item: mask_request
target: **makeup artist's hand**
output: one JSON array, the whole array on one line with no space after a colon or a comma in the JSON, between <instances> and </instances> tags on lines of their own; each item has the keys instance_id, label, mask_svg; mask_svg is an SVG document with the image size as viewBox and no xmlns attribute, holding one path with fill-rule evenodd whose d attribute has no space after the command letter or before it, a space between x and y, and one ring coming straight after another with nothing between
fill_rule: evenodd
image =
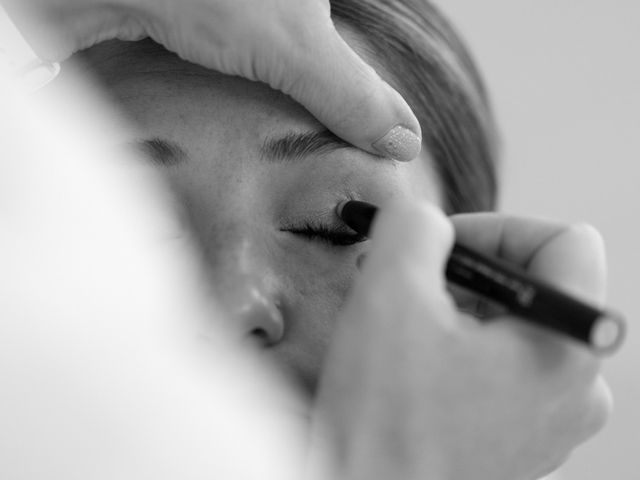
<instances>
[{"instance_id":1,"label":"makeup artist's hand","mask_svg":"<svg viewBox=\"0 0 640 480\"><path fill-rule=\"evenodd\" d=\"M367 151L407 161L416 157L420 149L420 126L404 99L349 47L337 32L331 19L329 0L119 0L108 2L101 0L1 0L16 22L27 36L40 56L53 61L64 60L76 51L108 39L137 40L148 36L185 59L222 72L264 82L288 94L308 109L319 121L345 140Z\"/></svg>"},{"instance_id":2,"label":"makeup artist's hand","mask_svg":"<svg viewBox=\"0 0 640 480\"><path fill-rule=\"evenodd\" d=\"M381 211L373 236L372 249L353 294L340 319L320 386L318 406L318 435L338 473L333 478L366 478L515 480L538 478L559 466L577 445L594 435L606 421L611 403L609 392L599 374L599 360L583 346L505 315L484 324L458 311L444 281L443 267L452 243L454 230L459 242L502 257L593 303L603 302L605 263L601 238L591 228L489 214L453 217L453 226L436 208L427 205L407 204Z\"/></svg>"}]
</instances>

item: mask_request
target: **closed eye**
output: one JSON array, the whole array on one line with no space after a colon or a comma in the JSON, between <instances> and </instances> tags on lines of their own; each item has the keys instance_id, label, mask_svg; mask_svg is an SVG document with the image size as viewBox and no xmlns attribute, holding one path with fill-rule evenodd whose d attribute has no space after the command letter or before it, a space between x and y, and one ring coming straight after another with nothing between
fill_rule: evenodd
<instances>
[{"instance_id":1,"label":"closed eye","mask_svg":"<svg viewBox=\"0 0 640 480\"><path fill-rule=\"evenodd\" d=\"M366 241L367 237L352 231L346 227L329 227L325 225L306 223L298 227L288 227L280 230L297 235L312 241L322 242L337 247L345 247L354 245Z\"/></svg>"}]
</instances>

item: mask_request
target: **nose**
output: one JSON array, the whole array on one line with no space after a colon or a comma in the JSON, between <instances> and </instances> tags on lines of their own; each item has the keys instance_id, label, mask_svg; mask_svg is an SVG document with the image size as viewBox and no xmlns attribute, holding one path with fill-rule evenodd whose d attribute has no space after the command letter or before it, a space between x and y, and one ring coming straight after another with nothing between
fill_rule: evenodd
<instances>
[{"instance_id":1,"label":"nose","mask_svg":"<svg viewBox=\"0 0 640 480\"><path fill-rule=\"evenodd\" d=\"M263 346L272 346L278 343L283 339L285 331L284 319L281 308L273 295L268 292L266 288L256 281L246 279L235 286L232 291L225 292L223 301L234 325L244 339L254 341Z\"/></svg>"},{"instance_id":2,"label":"nose","mask_svg":"<svg viewBox=\"0 0 640 480\"><path fill-rule=\"evenodd\" d=\"M282 341L286 331L286 322L283 314L285 301L284 279L270 250L265 249L264 231L260 228L262 224L249 215L237 215L232 218L222 218L216 217L215 228L210 229L205 235L206 254L213 288L219 304L226 314L223 320L233 331L244 339L253 341L263 347L273 346Z\"/></svg>"}]
</instances>

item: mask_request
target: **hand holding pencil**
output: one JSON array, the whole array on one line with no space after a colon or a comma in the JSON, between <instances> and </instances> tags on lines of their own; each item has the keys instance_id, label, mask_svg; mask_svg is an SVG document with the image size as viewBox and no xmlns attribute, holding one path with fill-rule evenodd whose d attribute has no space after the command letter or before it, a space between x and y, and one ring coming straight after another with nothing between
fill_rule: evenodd
<instances>
[{"instance_id":1,"label":"hand holding pencil","mask_svg":"<svg viewBox=\"0 0 640 480\"><path fill-rule=\"evenodd\" d=\"M483 218L487 225L481 225L480 238L489 236L495 244L490 255L465 246L465 242L455 242L446 265L445 274L448 281L463 289L462 294L474 298L477 306L484 305L481 309L464 307L464 303L458 302L460 308L473 313L480 318L486 317L487 302L491 303L492 310L508 311L538 326L550 329L589 346L593 351L602 354L613 354L622 344L626 331L626 322L622 316L610 310L605 310L589 302L581 300L570 293L557 288L541 279L533 272L529 272L508 258L498 258L496 254L503 251L504 230L508 227L514 230L528 230L527 225L517 218L485 213L482 217L466 215L466 219ZM339 204L335 211L349 227L365 237L369 236L378 211L375 205L360 201L347 201ZM565 229L562 225L555 225L559 232ZM547 228L553 228L553 224L547 222ZM472 242L476 235L474 231L474 236L466 241ZM582 229L591 228L581 224Z\"/></svg>"},{"instance_id":2,"label":"hand holding pencil","mask_svg":"<svg viewBox=\"0 0 640 480\"><path fill-rule=\"evenodd\" d=\"M601 305L605 290L605 261L602 241L592 228L490 214L454 216L452 224L439 210L427 205L404 204L382 209L373 231L371 250L337 328L320 389L319 410L329 429L330 444L339 452L349 452L336 458L355 458L359 461L334 465L339 475L349 476L355 470L365 478L389 478L390 473L406 472L405 478L468 478L489 479L538 478L557 468L577 445L594 435L605 424L611 405L609 390L599 374L601 359L590 350L552 331L517 320L507 312L485 324L458 310L446 285L444 270L454 237L481 252L502 256L559 288L595 305ZM381 464L392 468L388 472L380 471Z\"/></svg>"}]
</instances>

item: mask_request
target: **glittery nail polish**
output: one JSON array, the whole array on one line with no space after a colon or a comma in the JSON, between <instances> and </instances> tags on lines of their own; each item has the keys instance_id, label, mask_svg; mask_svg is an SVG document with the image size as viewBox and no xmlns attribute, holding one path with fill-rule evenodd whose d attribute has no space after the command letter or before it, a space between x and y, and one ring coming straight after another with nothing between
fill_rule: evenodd
<instances>
[{"instance_id":1,"label":"glittery nail polish","mask_svg":"<svg viewBox=\"0 0 640 480\"><path fill-rule=\"evenodd\" d=\"M402 126L398 125L394 127L385 135L380 139L373 143L373 147L383 156L392 158L399 161L409 161L417 157L421 149L421 142L418 136L408 129Z\"/></svg>"}]
</instances>

